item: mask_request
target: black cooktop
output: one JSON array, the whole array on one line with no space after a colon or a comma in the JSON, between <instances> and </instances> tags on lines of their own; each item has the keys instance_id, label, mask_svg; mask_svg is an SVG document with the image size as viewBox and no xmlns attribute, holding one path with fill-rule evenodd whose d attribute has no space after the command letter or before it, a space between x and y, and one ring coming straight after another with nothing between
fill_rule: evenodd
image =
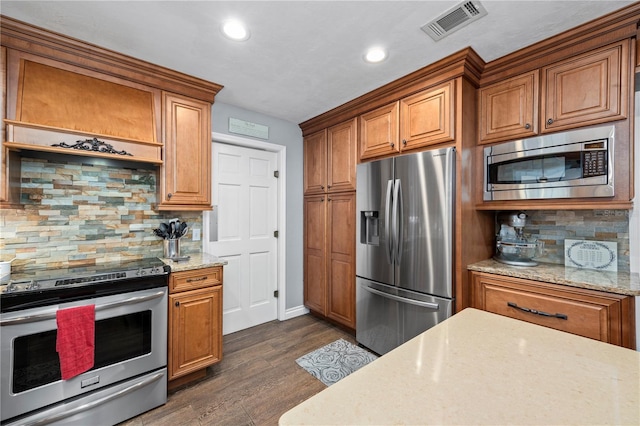
<instances>
[{"instance_id":1,"label":"black cooktop","mask_svg":"<svg viewBox=\"0 0 640 426\"><path fill-rule=\"evenodd\" d=\"M18 274L13 274L10 282L6 285L0 286L0 313L8 312L115 294L158 287L167 286L170 267L157 258L147 258L133 261L105 263L96 265L55 269L36 269L24 271Z\"/></svg>"}]
</instances>

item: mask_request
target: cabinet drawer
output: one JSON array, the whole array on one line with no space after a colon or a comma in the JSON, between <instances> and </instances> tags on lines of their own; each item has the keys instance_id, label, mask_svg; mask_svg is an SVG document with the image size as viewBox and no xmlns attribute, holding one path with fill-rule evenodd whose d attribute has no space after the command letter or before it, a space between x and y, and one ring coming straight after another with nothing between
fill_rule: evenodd
<instances>
[{"instance_id":1,"label":"cabinet drawer","mask_svg":"<svg viewBox=\"0 0 640 426\"><path fill-rule=\"evenodd\" d=\"M487 283L482 287L485 294L485 310L495 313L579 335L603 341L609 341L607 314L608 305L595 304L558 297L542 295L524 290L508 288Z\"/></svg>"},{"instance_id":2,"label":"cabinet drawer","mask_svg":"<svg viewBox=\"0 0 640 426\"><path fill-rule=\"evenodd\" d=\"M222 284L223 278L223 271L221 266L206 268L171 273L169 285L169 292L172 293L208 287Z\"/></svg>"},{"instance_id":3,"label":"cabinet drawer","mask_svg":"<svg viewBox=\"0 0 640 426\"><path fill-rule=\"evenodd\" d=\"M628 315L632 310L630 298L625 296L522 279L474 272L472 276L472 306L481 309L498 314L582 336L627 347L634 347L635 342L627 336L629 325L625 323L631 320Z\"/></svg>"}]
</instances>

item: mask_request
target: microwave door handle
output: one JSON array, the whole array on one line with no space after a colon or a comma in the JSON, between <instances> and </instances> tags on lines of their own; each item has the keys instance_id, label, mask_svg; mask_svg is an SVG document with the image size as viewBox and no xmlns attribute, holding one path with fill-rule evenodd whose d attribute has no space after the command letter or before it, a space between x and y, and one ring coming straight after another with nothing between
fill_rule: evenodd
<instances>
[{"instance_id":1,"label":"microwave door handle","mask_svg":"<svg viewBox=\"0 0 640 426\"><path fill-rule=\"evenodd\" d=\"M392 254L394 245L392 239L393 237L390 231L391 218L391 214L393 182L392 180L388 180L387 185L385 207L385 226L386 250L385 250L387 257L388 263L391 264L393 263L393 258Z\"/></svg>"},{"instance_id":2,"label":"microwave door handle","mask_svg":"<svg viewBox=\"0 0 640 426\"><path fill-rule=\"evenodd\" d=\"M149 295L132 297L124 300L116 301L95 306L95 312L107 309L128 305L140 303L159 298L164 296L165 292L164 290ZM20 317L3 320L0 320L0 326L7 326L19 324L35 322L48 320L56 318L56 310L41 314Z\"/></svg>"},{"instance_id":3,"label":"microwave door handle","mask_svg":"<svg viewBox=\"0 0 640 426\"><path fill-rule=\"evenodd\" d=\"M401 264L402 251L403 245L403 202L401 180L400 179L396 179L394 187L394 217L393 222L396 227L394 234L396 239L395 256L395 261L397 265Z\"/></svg>"}]
</instances>

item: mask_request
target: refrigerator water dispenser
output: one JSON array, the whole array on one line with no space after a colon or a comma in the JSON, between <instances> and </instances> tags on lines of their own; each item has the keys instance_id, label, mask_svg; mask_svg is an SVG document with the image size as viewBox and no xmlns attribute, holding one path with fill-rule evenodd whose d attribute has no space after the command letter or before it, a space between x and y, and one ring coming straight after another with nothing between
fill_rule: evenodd
<instances>
[{"instance_id":1,"label":"refrigerator water dispenser","mask_svg":"<svg viewBox=\"0 0 640 426\"><path fill-rule=\"evenodd\" d=\"M361 220L360 241L362 244L375 245L379 245L379 228L378 211L361 211Z\"/></svg>"}]
</instances>

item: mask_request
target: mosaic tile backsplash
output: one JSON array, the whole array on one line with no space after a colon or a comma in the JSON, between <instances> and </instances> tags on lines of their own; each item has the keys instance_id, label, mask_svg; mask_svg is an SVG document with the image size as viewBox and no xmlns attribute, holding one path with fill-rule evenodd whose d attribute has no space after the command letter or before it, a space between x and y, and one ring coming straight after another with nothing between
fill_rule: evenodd
<instances>
[{"instance_id":1,"label":"mosaic tile backsplash","mask_svg":"<svg viewBox=\"0 0 640 426\"><path fill-rule=\"evenodd\" d=\"M104 263L152 257L163 257L163 241L151 231L161 223L177 217L191 226L188 233L181 241L181 254L201 252L202 241L191 241L191 229L202 229L202 212L160 212L152 209L156 202L157 170L129 169L123 167L85 164L79 161L55 162L40 159L22 158L22 175L21 198L24 208L0 210L0 260L16 259L12 264L12 269L52 268Z\"/></svg>"},{"instance_id":2,"label":"mosaic tile backsplash","mask_svg":"<svg viewBox=\"0 0 640 426\"><path fill-rule=\"evenodd\" d=\"M526 211L528 223L524 232L544 241L545 245L545 251L543 256L536 259L541 262L564 265L564 239L591 240L617 242L618 254L618 271L630 272L629 239L629 212L625 210L539 210L537 211Z\"/></svg>"},{"instance_id":3,"label":"mosaic tile backsplash","mask_svg":"<svg viewBox=\"0 0 640 426\"><path fill-rule=\"evenodd\" d=\"M0 209L0 260L16 259L11 266L15 270L38 268L52 268L118 261L163 255L163 241L151 232L161 223L177 217L192 227L181 243L181 254L197 253L201 251L202 241L191 241L191 229L202 229L202 214L198 212L160 212L153 209L156 199L157 171L86 164L79 162L51 162L40 159L23 158L21 195L24 209ZM585 210L567 211L540 210L526 212L529 217L525 231L545 241L545 254L537 260L548 263L564 264L564 238L609 241L618 242L618 271L629 271L629 213L623 210Z\"/></svg>"}]
</instances>

